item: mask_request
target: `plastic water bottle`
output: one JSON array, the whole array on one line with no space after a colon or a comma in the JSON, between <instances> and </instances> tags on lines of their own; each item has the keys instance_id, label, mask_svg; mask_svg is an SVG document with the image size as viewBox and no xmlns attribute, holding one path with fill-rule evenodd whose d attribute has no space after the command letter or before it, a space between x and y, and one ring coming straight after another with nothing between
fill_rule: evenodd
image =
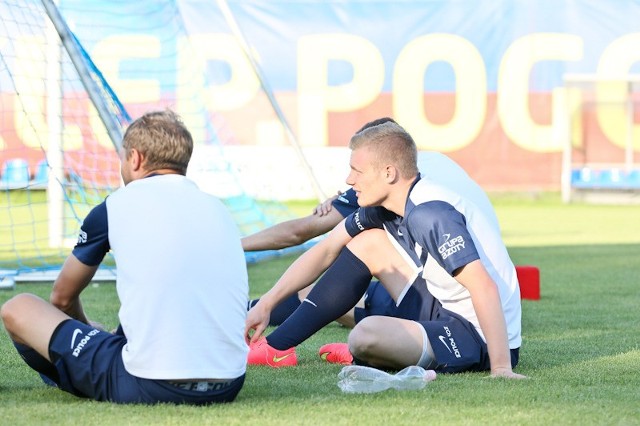
<instances>
[{"instance_id":1,"label":"plastic water bottle","mask_svg":"<svg viewBox=\"0 0 640 426\"><path fill-rule=\"evenodd\" d=\"M338 386L344 393L373 393L383 391L391 388L399 390L418 390L424 388L428 382L436 379L436 372L433 370L426 370L419 366L410 366L402 370L395 374L391 374L381 370L370 367L355 365L350 365L343 368L338 375L339 379Z\"/></svg>"}]
</instances>

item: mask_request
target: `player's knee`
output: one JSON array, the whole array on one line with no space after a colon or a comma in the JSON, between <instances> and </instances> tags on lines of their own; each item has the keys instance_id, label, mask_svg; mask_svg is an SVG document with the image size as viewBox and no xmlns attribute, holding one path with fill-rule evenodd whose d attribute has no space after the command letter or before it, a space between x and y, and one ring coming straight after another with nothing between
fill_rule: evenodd
<instances>
[{"instance_id":1,"label":"player's knee","mask_svg":"<svg viewBox=\"0 0 640 426\"><path fill-rule=\"evenodd\" d=\"M11 311L11 300L10 300L6 302L0 307L0 317L5 325L5 329L7 327L7 323L10 319Z\"/></svg>"},{"instance_id":2,"label":"player's knee","mask_svg":"<svg viewBox=\"0 0 640 426\"><path fill-rule=\"evenodd\" d=\"M20 307L23 303L26 295L20 294L11 299L4 303L0 309L0 316L4 325L6 330L10 333L15 327L18 317L18 312L20 311Z\"/></svg>"},{"instance_id":3,"label":"player's knee","mask_svg":"<svg viewBox=\"0 0 640 426\"><path fill-rule=\"evenodd\" d=\"M385 256L386 243L388 243L388 239L384 231L380 229L369 229L359 234L350 241L347 246L351 252L368 266L372 263L380 262Z\"/></svg>"},{"instance_id":4,"label":"player's knee","mask_svg":"<svg viewBox=\"0 0 640 426\"><path fill-rule=\"evenodd\" d=\"M369 229L359 234L350 241L347 246L355 255L375 252L380 245L380 241L387 238L384 230L378 229Z\"/></svg>"},{"instance_id":5,"label":"player's knee","mask_svg":"<svg viewBox=\"0 0 640 426\"><path fill-rule=\"evenodd\" d=\"M348 343L350 352L357 358L364 360L367 360L376 345L377 339L374 325L375 321L370 317L361 320L354 328L348 336Z\"/></svg>"}]
</instances>

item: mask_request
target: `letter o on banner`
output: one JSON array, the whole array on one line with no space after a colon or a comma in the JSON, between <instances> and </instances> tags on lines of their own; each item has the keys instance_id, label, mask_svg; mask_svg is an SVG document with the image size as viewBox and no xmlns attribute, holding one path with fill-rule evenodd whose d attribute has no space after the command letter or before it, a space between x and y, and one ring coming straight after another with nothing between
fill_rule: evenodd
<instances>
[{"instance_id":1,"label":"letter o on banner","mask_svg":"<svg viewBox=\"0 0 640 426\"><path fill-rule=\"evenodd\" d=\"M476 139L484 123L486 115L486 104L487 82L485 65L482 57L473 44L461 37L449 34L430 34L413 40L402 49L395 64L393 79L393 115L414 137L419 149L435 150L444 152L458 150L468 145ZM433 124L425 117L424 110L425 95L424 74L429 65L437 62L445 62L450 64L455 74L456 85L455 94L455 111L451 120L445 124Z\"/></svg>"}]
</instances>

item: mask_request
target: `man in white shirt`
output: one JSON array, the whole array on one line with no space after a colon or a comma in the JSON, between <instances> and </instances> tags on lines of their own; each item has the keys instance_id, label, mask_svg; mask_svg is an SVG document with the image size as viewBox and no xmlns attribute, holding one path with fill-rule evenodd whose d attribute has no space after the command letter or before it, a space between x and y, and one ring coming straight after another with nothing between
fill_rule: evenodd
<instances>
[{"instance_id":1,"label":"man in white shirt","mask_svg":"<svg viewBox=\"0 0 640 426\"><path fill-rule=\"evenodd\" d=\"M248 350L243 335L248 293L248 277L238 229L221 201L201 191L185 175L193 148L191 135L177 115L170 111L146 113L130 125L124 135L121 153L121 174L125 185L92 210L83 222L77 244L68 258L54 284L49 303L31 294L19 294L1 306L2 320L17 349L29 365L61 389L82 397L119 403L171 403L200 405L234 400L244 383ZM119 313L120 325L114 335L88 320L79 296L89 283L109 249L113 251L117 267L116 287L121 305Z\"/></svg>"}]
</instances>

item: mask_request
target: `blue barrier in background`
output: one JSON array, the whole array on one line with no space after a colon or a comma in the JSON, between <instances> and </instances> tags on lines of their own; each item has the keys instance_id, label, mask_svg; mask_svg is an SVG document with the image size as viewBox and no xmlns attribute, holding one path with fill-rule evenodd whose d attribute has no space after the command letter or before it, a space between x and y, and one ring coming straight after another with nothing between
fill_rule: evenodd
<instances>
[{"instance_id":1,"label":"blue barrier in background","mask_svg":"<svg viewBox=\"0 0 640 426\"><path fill-rule=\"evenodd\" d=\"M582 168L572 170L571 175L571 185L573 188L588 189L632 190L640 189L640 169L625 170L617 168L600 169Z\"/></svg>"}]
</instances>

